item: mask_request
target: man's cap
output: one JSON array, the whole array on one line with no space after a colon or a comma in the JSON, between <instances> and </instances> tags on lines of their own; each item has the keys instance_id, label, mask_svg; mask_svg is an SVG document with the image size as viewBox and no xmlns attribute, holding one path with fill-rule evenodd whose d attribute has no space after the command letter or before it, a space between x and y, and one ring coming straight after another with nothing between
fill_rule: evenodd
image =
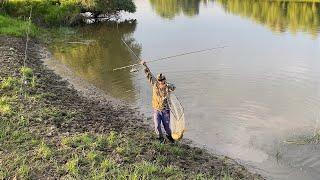
<instances>
[{"instance_id":1,"label":"man's cap","mask_svg":"<svg viewBox=\"0 0 320 180\"><path fill-rule=\"evenodd\" d=\"M166 77L161 73L157 75L157 80L159 81L166 80Z\"/></svg>"}]
</instances>

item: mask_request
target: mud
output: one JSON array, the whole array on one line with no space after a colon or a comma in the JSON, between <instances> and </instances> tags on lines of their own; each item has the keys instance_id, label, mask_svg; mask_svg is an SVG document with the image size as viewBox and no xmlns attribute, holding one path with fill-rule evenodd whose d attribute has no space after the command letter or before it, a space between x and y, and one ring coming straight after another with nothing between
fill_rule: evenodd
<instances>
[{"instance_id":1,"label":"mud","mask_svg":"<svg viewBox=\"0 0 320 180\"><path fill-rule=\"evenodd\" d=\"M156 138L151 127L144 122L146 117L138 113L136 109L125 103L110 97L89 84L85 83L82 79L78 79L71 76L72 72L65 74L63 78L53 70L48 68L44 62L48 63L48 59L51 55L41 43L32 40L29 42L28 55L26 65L34 70L34 72L37 77L39 85L37 91L48 94L44 104L49 104L69 112L75 112L75 116L70 121L54 121L49 119L45 120L42 126L54 127L54 131L49 135L53 138L62 134L66 135L85 132L108 133L112 130L131 138L143 148L143 152L135 160L145 160L152 161L159 155L165 155L171 164L189 172L210 174L216 177L222 177L222 173L227 170L231 177L235 179L263 179L260 175L250 172L246 168L235 161L227 157L215 155L208 152L204 149L192 146L190 141L186 140L177 143L172 146L178 146L183 149L187 155L177 156L165 152L157 152L151 143L157 139ZM14 76L19 74L19 69L23 64L25 45L25 40L23 39L4 36L0 36L0 77Z\"/></svg>"}]
</instances>

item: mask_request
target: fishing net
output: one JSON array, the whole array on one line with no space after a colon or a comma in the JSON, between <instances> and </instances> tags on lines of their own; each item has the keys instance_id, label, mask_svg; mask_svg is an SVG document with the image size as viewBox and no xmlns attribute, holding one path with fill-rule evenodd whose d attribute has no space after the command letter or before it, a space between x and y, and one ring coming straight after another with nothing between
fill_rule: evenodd
<instances>
[{"instance_id":1,"label":"fishing net","mask_svg":"<svg viewBox=\"0 0 320 180\"><path fill-rule=\"evenodd\" d=\"M185 131L185 121L184 110L180 102L177 97L173 94L171 93L169 98L170 116L170 126L172 133L172 138L176 140L178 140L182 138Z\"/></svg>"}]
</instances>

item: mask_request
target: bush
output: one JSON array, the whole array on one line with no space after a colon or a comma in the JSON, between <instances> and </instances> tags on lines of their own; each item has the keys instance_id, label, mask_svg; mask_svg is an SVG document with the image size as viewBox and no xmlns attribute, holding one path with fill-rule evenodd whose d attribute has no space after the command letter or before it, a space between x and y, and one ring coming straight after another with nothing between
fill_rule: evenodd
<instances>
[{"instance_id":1,"label":"bush","mask_svg":"<svg viewBox=\"0 0 320 180\"><path fill-rule=\"evenodd\" d=\"M15 36L20 37L25 36L26 33L28 28L29 27L29 29L30 36L35 37L38 33L39 31L37 27L31 23L30 26L30 28L29 26L29 22L15 19L7 16L0 15L0 34Z\"/></svg>"},{"instance_id":2,"label":"bush","mask_svg":"<svg viewBox=\"0 0 320 180\"><path fill-rule=\"evenodd\" d=\"M11 16L23 18L29 17L32 8L32 18L33 22L39 25L47 26L70 25L74 19L76 19L80 12L85 12L89 11L97 15L102 13L106 14L111 13L117 13L123 10L130 12L135 12L136 8L134 3L130 0L8 0L3 3L0 12L3 12Z\"/></svg>"}]
</instances>

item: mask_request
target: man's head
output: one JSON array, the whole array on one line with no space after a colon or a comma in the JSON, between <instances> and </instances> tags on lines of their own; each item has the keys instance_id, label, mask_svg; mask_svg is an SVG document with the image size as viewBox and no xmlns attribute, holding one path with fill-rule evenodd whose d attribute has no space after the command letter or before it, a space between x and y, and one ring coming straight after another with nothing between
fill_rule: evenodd
<instances>
[{"instance_id":1,"label":"man's head","mask_svg":"<svg viewBox=\"0 0 320 180\"><path fill-rule=\"evenodd\" d=\"M165 84L166 82L166 77L161 73L157 75L157 81L161 84Z\"/></svg>"}]
</instances>

